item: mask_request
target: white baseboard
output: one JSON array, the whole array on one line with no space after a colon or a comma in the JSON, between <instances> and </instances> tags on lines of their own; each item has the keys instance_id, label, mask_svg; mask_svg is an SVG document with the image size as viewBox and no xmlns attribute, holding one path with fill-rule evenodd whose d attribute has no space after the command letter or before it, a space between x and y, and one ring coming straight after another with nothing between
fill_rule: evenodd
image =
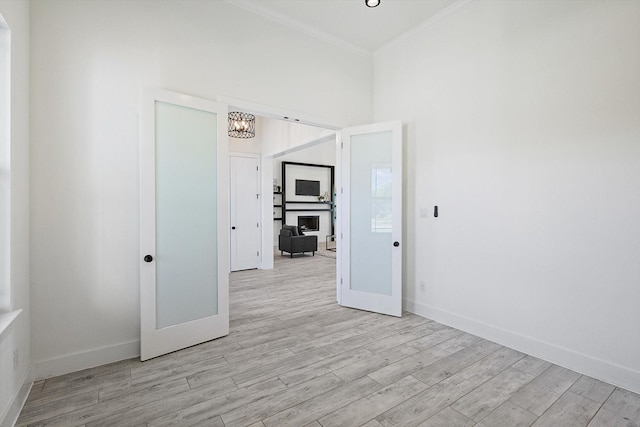
<instances>
[{"instance_id":1,"label":"white baseboard","mask_svg":"<svg viewBox=\"0 0 640 427\"><path fill-rule=\"evenodd\" d=\"M636 393L640 393L640 371L597 358L514 332L427 305L404 299L405 310L483 338L575 371Z\"/></svg>"},{"instance_id":2,"label":"white baseboard","mask_svg":"<svg viewBox=\"0 0 640 427\"><path fill-rule=\"evenodd\" d=\"M140 344L139 340L132 341L76 353L70 354L55 358L41 361L34 363L34 369L33 378L37 380L48 378L98 366L140 356Z\"/></svg>"},{"instance_id":3,"label":"white baseboard","mask_svg":"<svg viewBox=\"0 0 640 427\"><path fill-rule=\"evenodd\" d=\"M32 377L33 366L31 364L26 371L22 380L22 386L15 397L12 403L8 408L6 413L0 416L0 427L12 427L14 426L23 407L27 399L33 384Z\"/></svg>"}]
</instances>

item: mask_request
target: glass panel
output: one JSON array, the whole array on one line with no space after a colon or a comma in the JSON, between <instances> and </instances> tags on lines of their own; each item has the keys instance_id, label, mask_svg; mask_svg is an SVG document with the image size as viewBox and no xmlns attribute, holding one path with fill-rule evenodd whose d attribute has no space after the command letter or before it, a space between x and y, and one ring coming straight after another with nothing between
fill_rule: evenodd
<instances>
[{"instance_id":1,"label":"glass panel","mask_svg":"<svg viewBox=\"0 0 640 427\"><path fill-rule=\"evenodd\" d=\"M350 208L350 245L351 267L350 288L354 290L391 296L392 286L391 264L392 242L391 232L392 182L392 131L350 136L350 189L351 193Z\"/></svg>"},{"instance_id":2,"label":"glass panel","mask_svg":"<svg viewBox=\"0 0 640 427\"><path fill-rule=\"evenodd\" d=\"M217 269L217 118L217 114L156 101L156 325L158 329L217 314L218 310Z\"/></svg>"},{"instance_id":3,"label":"glass panel","mask_svg":"<svg viewBox=\"0 0 640 427\"><path fill-rule=\"evenodd\" d=\"M384 232L391 233L392 221L391 211L392 205L392 170L390 165L375 165L372 169L372 215L371 232Z\"/></svg>"}]
</instances>

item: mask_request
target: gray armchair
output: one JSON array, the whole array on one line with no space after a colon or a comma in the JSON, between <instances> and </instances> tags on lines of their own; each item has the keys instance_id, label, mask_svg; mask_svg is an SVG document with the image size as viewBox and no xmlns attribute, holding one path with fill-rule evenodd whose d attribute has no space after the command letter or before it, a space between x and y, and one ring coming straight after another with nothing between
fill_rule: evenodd
<instances>
[{"instance_id":1,"label":"gray armchair","mask_svg":"<svg viewBox=\"0 0 640 427\"><path fill-rule=\"evenodd\" d=\"M313 235L302 235L297 226L283 225L279 235L279 249L282 255L284 251L290 253L292 259L294 253L299 253L312 252L312 256L314 256L317 249L317 236Z\"/></svg>"}]
</instances>

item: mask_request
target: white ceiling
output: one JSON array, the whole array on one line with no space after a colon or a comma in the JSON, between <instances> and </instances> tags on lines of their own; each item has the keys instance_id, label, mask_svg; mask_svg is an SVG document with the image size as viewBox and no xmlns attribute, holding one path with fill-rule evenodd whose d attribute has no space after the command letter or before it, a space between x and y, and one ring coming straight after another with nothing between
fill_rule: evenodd
<instances>
[{"instance_id":1,"label":"white ceiling","mask_svg":"<svg viewBox=\"0 0 640 427\"><path fill-rule=\"evenodd\" d=\"M431 19L452 6L461 0L381 0L381 4L375 8L367 8L363 0L226 0L230 3L283 24L300 30L324 40L365 53L371 54L381 47L408 31Z\"/></svg>"}]
</instances>

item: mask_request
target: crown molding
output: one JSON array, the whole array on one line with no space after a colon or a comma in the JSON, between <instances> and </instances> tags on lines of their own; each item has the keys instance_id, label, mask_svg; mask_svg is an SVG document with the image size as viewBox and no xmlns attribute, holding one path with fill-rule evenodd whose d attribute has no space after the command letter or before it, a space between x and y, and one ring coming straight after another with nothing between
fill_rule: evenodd
<instances>
[{"instance_id":1,"label":"crown molding","mask_svg":"<svg viewBox=\"0 0 640 427\"><path fill-rule=\"evenodd\" d=\"M459 0L427 19L417 26L403 33L374 51L373 55L374 57L401 44L418 33L428 28L469 3L474 0Z\"/></svg>"},{"instance_id":2,"label":"crown molding","mask_svg":"<svg viewBox=\"0 0 640 427\"><path fill-rule=\"evenodd\" d=\"M225 0L227 3L252 13L263 17L279 24L304 33L317 39L333 45L364 57L368 58L372 58L372 52L362 47L352 44L318 29L303 24L280 13L274 11L264 6L261 1L253 0Z\"/></svg>"}]
</instances>

